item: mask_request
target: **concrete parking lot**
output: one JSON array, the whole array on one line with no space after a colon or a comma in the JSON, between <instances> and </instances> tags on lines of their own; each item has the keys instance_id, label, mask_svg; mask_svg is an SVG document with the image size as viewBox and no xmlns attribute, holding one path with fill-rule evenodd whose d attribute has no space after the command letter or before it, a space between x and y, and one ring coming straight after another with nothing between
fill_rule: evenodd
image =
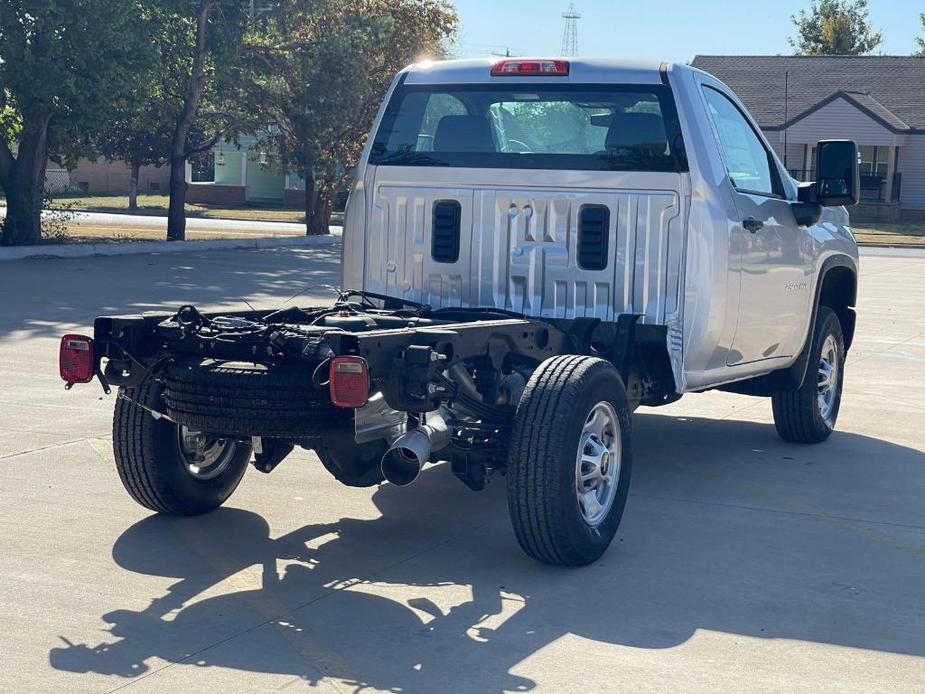
<instances>
[{"instance_id":1,"label":"concrete parking lot","mask_svg":"<svg viewBox=\"0 0 925 694\"><path fill-rule=\"evenodd\" d=\"M617 541L599 563L581 570L561 570L535 564L520 552L508 523L503 478L479 495L469 491L438 465L409 488L348 489L331 480L312 453L297 452L268 477L251 469L226 508L201 518L175 519L153 516L127 498L113 468L110 431L113 401L94 384L65 392L56 372L58 337L67 330L87 330L95 314L171 308L190 302L212 308L328 299L337 280L339 251L334 247L9 262L0 269L0 691L17 692L180 692L300 690L359 692L642 691L925 692L925 253L870 250L863 255L858 335L849 362L839 430L826 445L804 448L777 439L768 401L717 393L690 396L667 408L638 412L634 422L635 467L632 491Z\"/></svg>"}]
</instances>

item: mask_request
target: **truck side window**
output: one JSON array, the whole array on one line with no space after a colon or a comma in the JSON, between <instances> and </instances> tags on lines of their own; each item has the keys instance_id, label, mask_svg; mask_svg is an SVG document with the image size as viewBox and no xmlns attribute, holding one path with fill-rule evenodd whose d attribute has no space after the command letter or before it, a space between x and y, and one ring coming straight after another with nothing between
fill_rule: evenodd
<instances>
[{"instance_id":1,"label":"truck side window","mask_svg":"<svg viewBox=\"0 0 925 694\"><path fill-rule=\"evenodd\" d=\"M739 109L728 97L712 87L704 87L709 115L717 131L720 147L728 175L734 187L740 192L771 196L779 196L781 192L780 185L774 171L771 156L748 121Z\"/></svg>"}]
</instances>

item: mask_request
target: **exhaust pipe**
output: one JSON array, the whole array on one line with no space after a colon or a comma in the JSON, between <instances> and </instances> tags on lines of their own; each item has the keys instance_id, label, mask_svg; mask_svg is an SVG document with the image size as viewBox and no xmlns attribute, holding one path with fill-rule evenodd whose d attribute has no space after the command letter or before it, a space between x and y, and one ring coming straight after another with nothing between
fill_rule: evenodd
<instances>
[{"instance_id":1,"label":"exhaust pipe","mask_svg":"<svg viewBox=\"0 0 925 694\"><path fill-rule=\"evenodd\" d=\"M430 458L432 453L449 445L450 433L444 418L438 413L425 415L425 423L419 427L402 435L396 439L382 458L381 469L383 476L387 481L398 486L407 486L416 480L425 464Z\"/></svg>"}]
</instances>

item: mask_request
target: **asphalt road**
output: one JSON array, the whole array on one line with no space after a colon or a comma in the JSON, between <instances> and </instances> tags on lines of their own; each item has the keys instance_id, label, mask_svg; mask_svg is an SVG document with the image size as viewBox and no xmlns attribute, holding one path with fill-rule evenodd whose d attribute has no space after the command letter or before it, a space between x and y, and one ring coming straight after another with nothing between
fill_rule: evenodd
<instances>
[{"instance_id":1,"label":"asphalt road","mask_svg":"<svg viewBox=\"0 0 925 694\"><path fill-rule=\"evenodd\" d=\"M740 691L820 692L925 691L925 283L925 256L913 252L864 256L858 336L849 363L839 430L824 446L785 445L774 433L768 401L718 393L690 396L665 409L640 411L634 419L634 482L619 538L600 562L582 570L562 570L534 564L519 551L507 520L503 479L481 494L470 492L437 465L410 488L347 489L330 479L312 453L296 453L268 477L251 470L226 508L204 517L178 520L153 516L127 498L113 468L110 433L112 402L94 383L65 393L56 373L58 335L87 328L96 314L170 308L190 301L207 307L274 306L295 294L325 299L338 271L336 247L170 255L17 261L0 270L0 691L111 692L301 691L487 692Z\"/></svg>"}]
</instances>

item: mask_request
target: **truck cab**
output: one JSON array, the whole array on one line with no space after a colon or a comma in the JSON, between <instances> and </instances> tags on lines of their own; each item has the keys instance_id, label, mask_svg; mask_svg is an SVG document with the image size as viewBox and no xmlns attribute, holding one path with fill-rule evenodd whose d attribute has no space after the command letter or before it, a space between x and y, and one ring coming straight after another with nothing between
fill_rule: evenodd
<instances>
[{"instance_id":1,"label":"truck cab","mask_svg":"<svg viewBox=\"0 0 925 694\"><path fill-rule=\"evenodd\" d=\"M707 389L788 369L803 351L826 274L837 267L838 307L850 345L858 254L844 207L822 207L819 218L805 217L807 203L750 114L728 87L708 74L684 65L598 60L450 61L412 65L395 78L361 160L344 227L344 284L435 306L495 307L541 318L614 322L622 315L636 315L640 325L662 327L676 394Z\"/></svg>"}]
</instances>

